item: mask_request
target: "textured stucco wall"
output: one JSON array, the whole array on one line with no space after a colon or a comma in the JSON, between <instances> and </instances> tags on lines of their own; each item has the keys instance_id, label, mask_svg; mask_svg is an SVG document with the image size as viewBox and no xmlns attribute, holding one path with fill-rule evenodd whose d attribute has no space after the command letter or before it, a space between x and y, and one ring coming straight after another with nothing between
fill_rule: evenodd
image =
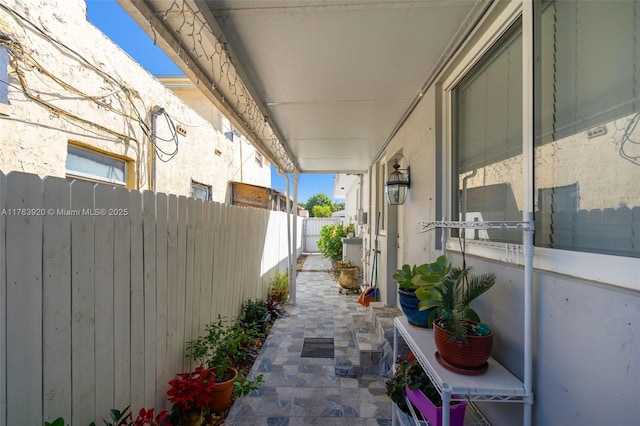
<instances>
[{"instance_id":1,"label":"textured stucco wall","mask_svg":"<svg viewBox=\"0 0 640 426\"><path fill-rule=\"evenodd\" d=\"M35 0L28 3L9 0L2 2L18 14L0 8L0 32L9 52L9 106L0 118L2 145L0 152L0 170L6 173L14 169L40 175L65 176L66 149L69 142L92 147L128 160L135 168L129 187L190 196L192 180L211 186L214 201L226 201L228 197L228 180L241 180L240 163L246 164L242 178L250 176L250 183L270 186L270 170L267 162L261 167L240 155L237 142L231 142L218 130L169 90L86 20L86 6L83 0ZM165 162L160 160L150 161L151 109L156 105L162 107L174 124L186 130L186 135L178 135L177 154ZM161 114L155 122L159 138L170 139L172 135L166 117ZM175 142L158 141L158 148L170 154L176 149ZM160 155L165 160L170 156Z\"/></svg>"}]
</instances>

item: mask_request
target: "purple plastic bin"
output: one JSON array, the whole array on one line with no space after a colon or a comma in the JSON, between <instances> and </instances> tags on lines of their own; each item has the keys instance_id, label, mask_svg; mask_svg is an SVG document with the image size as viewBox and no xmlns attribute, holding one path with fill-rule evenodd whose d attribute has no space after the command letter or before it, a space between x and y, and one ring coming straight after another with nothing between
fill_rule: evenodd
<instances>
[{"instance_id":1,"label":"purple plastic bin","mask_svg":"<svg viewBox=\"0 0 640 426\"><path fill-rule=\"evenodd\" d=\"M421 390L412 390L407 387L406 389L406 393L409 399L413 404L429 422L433 426L442 426L442 407L436 407L426 396ZM450 405L450 426L463 426L467 402L457 402L457 403Z\"/></svg>"}]
</instances>

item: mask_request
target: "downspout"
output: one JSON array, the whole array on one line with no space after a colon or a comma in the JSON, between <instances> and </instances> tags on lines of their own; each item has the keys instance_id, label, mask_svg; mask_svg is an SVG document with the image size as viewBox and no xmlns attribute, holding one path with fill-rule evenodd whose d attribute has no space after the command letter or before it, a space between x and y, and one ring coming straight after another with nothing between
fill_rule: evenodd
<instances>
[{"instance_id":1,"label":"downspout","mask_svg":"<svg viewBox=\"0 0 640 426\"><path fill-rule=\"evenodd\" d=\"M295 273L292 267L291 244L291 226L290 222L291 218L291 213L290 196L289 198L290 190L290 180L288 175L284 173L278 168L277 170L278 174L284 178L286 182L286 186L285 195L286 197L285 204L287 212L287 232L288 254L287 256L288 262L290 297L293 303L295 299L294 293L295 291L294 284L292 287L292 277Z\"/></svg>"},{"instance_id":2,"label":"downspout","mask_svg":"<svg viewBox=\"0 0 640 426\"><path fill-rule=\"evenodd\" d=\"M150 112L151 126L151 134L150 139L148 168L150 168L150 172L148 174L150 177L150 181L148 185L150 190L155 192L157 175L156 156L155 145L157 137L157 117L165 112L164 108L156 105L151 108Z\"/></svg>"}]
</instances>

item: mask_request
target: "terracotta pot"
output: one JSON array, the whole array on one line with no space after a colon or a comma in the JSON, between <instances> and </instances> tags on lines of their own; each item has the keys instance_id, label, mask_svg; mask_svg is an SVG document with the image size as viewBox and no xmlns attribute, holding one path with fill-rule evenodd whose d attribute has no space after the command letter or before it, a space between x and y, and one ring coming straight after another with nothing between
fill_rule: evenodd
<instances>
[{"instance_id":1,"label":"terracotta pot","mask_svg":"<svg viewBox=\"0 0 640 426\"><path fill-rule=\"evenodd\" d=\"M234 388L233 383L237 377L238 373L236 369L230 368L234 373L233 378L224 382L216 382L214 387L212 391L213 397L209 407L212 412L217 412L225 410L230 404Z\"/></svg>"},{"instance_id":2,"label":"terracotta pot","mask_svg":"<svg viewBox=\"0 0 640 426\"><path fill-rule=\"evenodd\" d=\"M452 341L452 336L438 325L438 320L433 323L435 343L438 351L437 356L438 361L446 368L457 373L469 375L476 375L484 373L487 367L487 361L491 354L494 335L492 330L488 336L467 336L467 343Z\"/></svg>"},{"instance_id":3,"label":"terracotta pot","mask_svg":"<svg viewBox=\"0 0 640 426\"><path fill-rule=\"evenodd\" d=\"M344 268L340 270L340 275L338 281L341 287L348 289L359 288L359 282L360 284L359 275L359 268Z\"/></svg>"}]
</instances>

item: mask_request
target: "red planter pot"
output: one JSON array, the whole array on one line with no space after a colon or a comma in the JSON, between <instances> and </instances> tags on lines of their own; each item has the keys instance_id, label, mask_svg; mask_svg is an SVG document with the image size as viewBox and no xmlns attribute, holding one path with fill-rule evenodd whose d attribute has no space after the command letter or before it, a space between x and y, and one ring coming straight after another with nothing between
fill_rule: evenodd
<instances>
[{"instance_id":1,"label":"red planter pot","mask_svg":"<svg viewBox=\"0 0 640 426\"><path fill-rule=\"evenodd\" d=\"M486 370L488 366L487 361L491 354L494 335L492 330L488 336L467 336L467 343L452 341L451 335L439 326L436 320L433 325L435 342L437 350L436 358L443 366L449 370L460 374L471 375L476 375L483 374Z\"/></svg>"},{"instance_id":2,"label":"red planter pot","mask_svg":"<svg viewBox=\"0 0 640 426\"><path fill-rule=\"evenodd\" d=\"M442 426L442 407L435 406L431 400L420 390L412 390L407 387L406 389L406 393L409 399L413 404L422 414L431 426ZM467 402L456 402L450 406L449 412L450 414L450 426L464 426L464 420Z\"/></svg>"}]
</instances>

